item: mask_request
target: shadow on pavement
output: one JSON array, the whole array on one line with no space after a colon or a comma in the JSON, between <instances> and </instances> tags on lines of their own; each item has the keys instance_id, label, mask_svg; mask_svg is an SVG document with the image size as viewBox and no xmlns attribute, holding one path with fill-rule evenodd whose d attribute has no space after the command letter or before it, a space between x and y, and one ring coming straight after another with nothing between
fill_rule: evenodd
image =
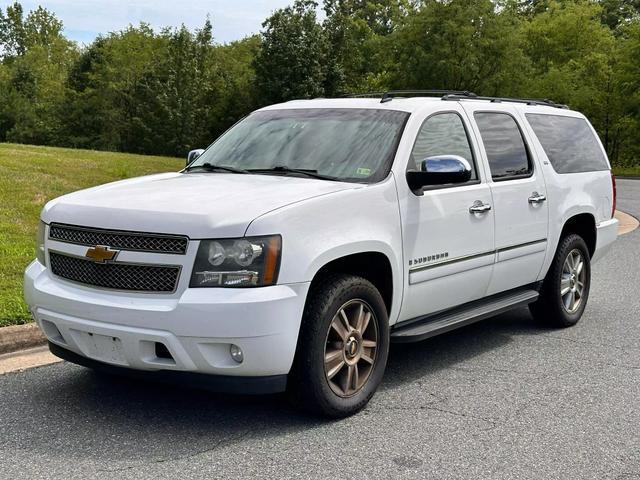
<instances>
[{"instance_id":1,"label":"shadow on pavement","mask_svg":"<svg viewBox=\"0 0 640 480\"><path fill-rule=\"evenodd\" d=\"M101 374L79 367L61 364L31 372L29 383L15 387L4 395L5 401L13 403L11 418L0 422L20 422L18 438L0 440L0 444L10 440L14 447L49 456L59 454L67 458L97 458L104 462L114 461L114 471L122 467L122 462L161 462L185 458L223 446L238 445L251 436L268 447L269 438L327 425L327 421L307 416L290 407L283 396L251 397L220 395L173 386L149 383ZM418 344L393 345L387 373L379 394L401 387L403 383L421 380L427 383L434 373L506 344L515 336L545 333L533 321L526 311L518 310Z\"/></svg>"}]
</instances>

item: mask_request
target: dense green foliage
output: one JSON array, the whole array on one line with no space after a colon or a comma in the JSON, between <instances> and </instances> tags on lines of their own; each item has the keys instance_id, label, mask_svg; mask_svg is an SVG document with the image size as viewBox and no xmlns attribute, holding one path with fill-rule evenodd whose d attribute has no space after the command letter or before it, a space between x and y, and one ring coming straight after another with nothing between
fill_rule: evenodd
<instances>
[{"instance_id":1,"label":"dense green foliage","mask_svg":"<svg viewBox=\"0 0 640 480\"><path fill-rule=\"evenodd\" d=\"M346 92L438 88L471 90L479 94L553 98L583 112L592 120L613 162L623 167L637 164L640 157L640 16L640 0L326 0L320 5L315 0L297 0L289 7L276 11L264 22L262 34L225 45L214 42L215 28L208 19L195 33L183 27L156 31L144 24L101 36L90 45L81 47L63 37L61 21L43 7L26 14L18 2L0 12L0 141L66 146L142 153L183 155L188 149L206 145L242 116L261 105L298 98L342 95Z\"/></svg>"}]
</instances>

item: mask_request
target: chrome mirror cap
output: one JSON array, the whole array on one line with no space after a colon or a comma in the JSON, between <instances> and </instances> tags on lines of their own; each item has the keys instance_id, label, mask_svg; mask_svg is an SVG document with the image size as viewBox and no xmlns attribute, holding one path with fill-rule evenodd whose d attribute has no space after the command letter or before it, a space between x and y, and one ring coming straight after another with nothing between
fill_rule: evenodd
<instances>
[{"instance_id":1,"label":"chrome mirror cap","mask_svg":"<svg viewBox=\"0 0 640 480\"><path fill-rule=\"evenodd\" d=\"M187 167L189 165L201 155L206 150L202 149L195 149L188 152L186 163Z\"/></svg>"},{"instance_id":2,"label":"chrome mirror cap","mask_svg":"<svg viewBox=\"0 0 640 480\"><path fill-rule=\"evenodd\" d=\"M421 171L433 173L463 173L467 172L471 175L471 167L468 161L463 157L456 155L440 155L428 157L421 162Z\"/></svg>"}]
</instances>

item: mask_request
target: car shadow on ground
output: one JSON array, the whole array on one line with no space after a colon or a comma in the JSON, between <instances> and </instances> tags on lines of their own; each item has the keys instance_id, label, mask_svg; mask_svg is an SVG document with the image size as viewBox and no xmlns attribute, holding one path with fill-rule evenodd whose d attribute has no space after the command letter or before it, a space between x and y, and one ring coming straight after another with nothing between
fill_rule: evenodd
<instances>
[{"instance_id":1,"label":"car shadow on ground","mask_svg":"<svg viewBox=\"0 0 640 480\"><path fill-rule=\"evenodd\" d=\"M49 456L57 452L65 457L92 458L113 463L116 471L125 462L161 462L188 457L223 446L236 445L251 437L267 442L270 437L290 434L305 429L327 427L327 420L308 416L289 406L283 395L254 397L222 395L170 385L151 383L98 373L80 367L60 364L39 370L38 388L25 399L25 389L12 391L8 400L23 409L21 435L13 440L15 447L33 451L40 449ZM387 372L379 394L402 387L404 383L419 381L429 384L429 378L437 372L509 343L514 336L542 334L546 331L536 326L527 311L514 311L417 344L393 345Z\"/></svg>"}]
</instances>

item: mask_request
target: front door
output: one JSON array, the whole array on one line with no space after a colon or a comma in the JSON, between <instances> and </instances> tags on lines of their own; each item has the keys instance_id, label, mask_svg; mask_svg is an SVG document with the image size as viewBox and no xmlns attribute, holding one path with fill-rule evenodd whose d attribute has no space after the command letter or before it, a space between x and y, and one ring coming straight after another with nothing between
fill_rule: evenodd
<instances>
[{"instance_id":1,"label":"front door","mask_svg":"<svg viewBox=\"0 0 640 480\"><path fill-rule=\"evenodd\" d=\"M403 235L405 266L405 294L399 321L409 320L465 303L485 296L491 276L495 257L494 236L494 215L490 190L483 173L463 110L459 105L451 103L451 111L438 113L428 116L422 123L414 124L417 134L410 156L409 168L418 169L425 158L438 155L458 155L464 157L472 167L472 177L468 183L424 188L423 195L417 195L411 192L400 195L401 214L403 218ZM405 178L398 178L397 182L404 182L399 188L402 192L407 186Z\"/></svg>"},{"instance_id":2,"label":"front door","mask_svg":"<svg viewBox=\"0 0 640 480\"><path fill-rule=\"evenodd\" d=\"M468 115L473 117L477 128L476 132L483 147L481 152L490 169L491 178L489 182L494 209L495 223L496 263L487 293L490 295L535 282L540 274L547 246L548 220L548 206L545 183L540 170L537 166L531 150L528 146L515 109L511 106L479 105L468 101L465 105Z\"/></svg>"}]
</instances>

